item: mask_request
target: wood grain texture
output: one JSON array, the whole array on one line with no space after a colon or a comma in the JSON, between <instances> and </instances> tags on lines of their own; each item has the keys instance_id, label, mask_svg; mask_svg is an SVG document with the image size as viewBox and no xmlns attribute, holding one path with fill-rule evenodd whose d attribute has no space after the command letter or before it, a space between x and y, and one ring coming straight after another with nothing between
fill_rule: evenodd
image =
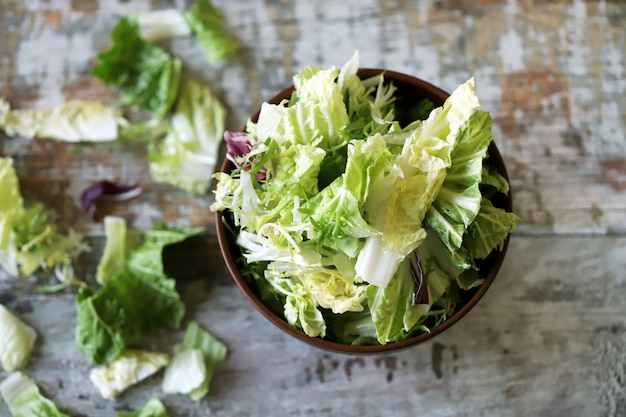
<instances>
[{"instance_id":1,"label":"wood grain texture","mask_svg":"<svg viewBox=\"0 0 626 417\"><path fill-rule=\"evenodd\" d=\"M511 179L515 210L522 218L499 276L483 300L466 318L430 343L388 356L355 357L320 352L282 334L250 307L226 274L213 234L212 195L191 195L150 180L145 149L141 146L100 145L85 147L42 140L0 137L0 154L14 157L24 196L57 207L60 227L73 227L89 236L95 248L76 265L80 276L92 281L102 247L102 223L91 221L80 207L78 196L87 185L104 178L145 185L146 192L134 200L103 206L103 213L123 216L141 230L157 220L173 225L205 225L210 232L184 251L170 255L189 309L187 319L196 319L230 345L230 358L219 367L210 395L198 404L182 396L162 396L158 376L130 390L115 402L103 400L86 378L91 367L74 347L74 291L51 295L36 295L35 286L55 279L46 273L13 282L0 271L0 301L38 329L40 338L27 372L35 377L45 393L71 415L101 417L141 406L153 395L161 396L173 416L403 416L427 414L436 417L490 416L614 417L626 415L626 301L626 99L626 2L618 0L501 1L319 0L213 0L243 44L243 51L229 63L210 66L195 41L183 38L163 44L184 61L187 71L209 83L229 108L228 128L239 129L262 102L291 83L291 76L306 65L341 66L358 48L363 67L382 67L415 75L449 91L473 75L482 105L494 117L494 139L504 157ZM173 7L184 10L191 0L0 0L0 95L16 108L46 107L74 98L115 102L116 93L89 74L117 19L126 13ZM144 347L167 351L182 338L181 332L162 332L144 343ZM0 416L10 415L0 405Z\"/></svg>"}]
</instances>

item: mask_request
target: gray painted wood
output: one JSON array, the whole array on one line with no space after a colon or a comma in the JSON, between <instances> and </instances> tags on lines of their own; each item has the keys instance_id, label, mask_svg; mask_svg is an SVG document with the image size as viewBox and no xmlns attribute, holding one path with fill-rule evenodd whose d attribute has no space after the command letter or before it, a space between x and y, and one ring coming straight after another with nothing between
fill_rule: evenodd
<instances>
[{"instance_id":1,"label":"gray painted wood","mask_svg":"<svg viewBox=\"0 0 626 417\"><path fill-rule=\"evenodd\" d=\"M24 195L57 207L60 227L72 227L88 235L95 248L76 268L84 279L92 279L102 246L102 224L90 220L79 208L78 195L87 184L105 178L145 184L147 190L138 200L106 206L103 213L125 216L134 227L147 228L155 219L178 225L205 225L210 232L186 254L177 254L173 264L181 281L181 292L189 308L187 320L197 320L227 343L231 351L227 361L218 368L209 396L200 402L161 393L159 375L133 388L113 402L102 399L87 377L91 366L74 347L74 290L52 295L36 294L36 285L54 280L46 273L15 281L0 273L0 301L37 329L39 337L30 365L25 369L63 410L75 416L112 416L117 411L141 407L151 396L159 396L174 416L390 416L429 415L435 417L490 416L626 416L626 326L625 322L626 212L626 33L623 29L626 5L619 1L553 1L548 3L498 0L432 2L399 0L293 1L214 0L245 47L240 57L228 64L209 67L194 41L178 40L166 45L218 92L230 109L229 128L238 129L261 102L289 84L291 75L306 65L339 66L358 48L364 67L383 67L416 75L449 91L473 75L483 107L494 115L494 139L504 156L511 178L515 210L522 218L501 271L492 288L468 316L432 342L386 356L353 357L319 351L281 333L255 311L231 281L220 258L212 229L211 196L194 196L150 181L144 148L93 147L77 152L73 145L0 136L0 154L14 156ZM109 33L117 18L127 12L169 7L185 8L185 1L0 0L0 94L16 108L43 107L74 98L114 101L115 93L88 74L97 52L106 47ZM146 348L169 351L183 333L163 331L144 343ZM0 405L0 417L10 413Z\"/></svg>"}]
</instances>

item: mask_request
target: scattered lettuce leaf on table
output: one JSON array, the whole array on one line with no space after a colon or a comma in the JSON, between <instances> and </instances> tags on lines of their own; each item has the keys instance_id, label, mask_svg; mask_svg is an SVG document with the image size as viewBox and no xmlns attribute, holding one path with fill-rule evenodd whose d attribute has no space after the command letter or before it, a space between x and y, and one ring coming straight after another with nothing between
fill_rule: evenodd
<instances>
[{"instance_id":1,"label":"scattered lettuce leaf on table","mask_svg":"<svg viewBox=\"0 0 626 417\"><path fill-rule=\"evenodd\" d=\"M233 56L239 51L241 46L238 40L229 32L225 25L224 19L220 11L214 7L210 0L198 0L183 13L184 18L200 43L206 54L210 64L214 64L219 61Z\"/></svg>"},{"instance_id":2,"label":"scattered lettuce leaf on table","mask_svg":"<svg viewBox=\"0 0 626 417\"><path fill-rule=\"evenodd\" d=\"M202 232L204 228L168 228L161 225L155 225L144 233L141 239L137 239L134 230L128 230L124 219L120 218L104 219L107 226L107 239L102 258L97 270L97 277L102 286L96 290L89 287L80 289L77 299L77 311L76 344L80 351L92 362L96 364L108 363L116 359L125 347L138 342L159 328L178 328L185 313L185 306L176 289L176 282L165 274L162 256L165 246L177 243Z\"/></svg>"},{"instance_id":3,"label":"scattered lettuce leaf on table","mask_svg":"<svg viewBox=\"0 0 626 417\"><path fill-rule=\"evenodd\" d=\"M127 349L121 352L119 356L113 361L107 365L91 369L89 377L92 382L98 389L103 398L111 400L128 388L146 379L156 373L163 368L169 363L170 356L166 353Z\"/></svg>"},{"instance_id":4,"label":"scattered lettuce leaf on table","mask_svg":"<svg viewBox=\"0 0 626 417\"><path fill-rule=\"evenodd\" d=\"M46 270L52 268L59 267L58 272L71 271L62 267L90 248L82 241L82 237L69 228L67 234L60 233L53 221L55 216L52 210L46 208L40 203L25 203L21 195L18 178L14 168L12 157L0 157L0 193L3 197L0 201L0 265L9 274L13 276L23 275L28 276L40 269ZM69 282L73 277L61 276L61 280Z\"/></svg>"},{"instance_id":5,"label":"scattered lettuce leaf on table","mask_svg":"<svg viewBox=\"0 0 626 417\"><path fill-rule=\"evenodd\" d=\"M159 182L171 184L186 191L199 194L205 192L209 185L217 163L219 148L224 134L226 118L226 109L219 99L208 86L192 79L188 79L183 83L180 95L170 119L170 130L164 139L151 144L149 150L150 172L153 179Z\"/></svg>"},{"instance_id":6,"label":"scattered lettuce leaf on table","mask_svg":"<svg viewBox=\"0 0 626 417\"><path fill-rule=\"evenodd\" d=\"M0 365L7 371L12 372L26 365L28 361L37 337L36 331L17 317L0 303Z\"/></svg>"},{"instance_id":7,"label":"scattered lettuce leaf on table","mask_svg":"<svg viewBox=\"0 0 626 417\"><path fill-rule=\"evenodd\" d=\"M207 394L216 369L217 365L226 359L228 352L227 346L212 334L202 328L195 322L190 322L187 328L181 345L176 346L174 356L165 371L162 386L164 393L175 393L188 394L192 400L199 400Z\"/></svg>"},{"instance_id":8,"label":"scattered lettuce leaf on table","mask_svg":"<svg viewBox=\"0 0 626 417\"><path fill-rule=\"evenodd\" d=\"M163 403L157 398L153 396L146 404L142 409L134 411L128 412L120 412L116 413L116 417L169 417L167 410Z\"/></svg>"},{"instance_id":9,"label":"scattered lettuce leaf on table","mask_svg":"<svg viewBox=\"0 0 626 417\"><path fill-rule=\"evenodd\" d=\"M99 62L92 68L92 73L106 84L120 89L120 104L136 106L151 111L156 117L161 118L167 114L177 98L182 64L179 58L173 57L163 48L154 44L147 42L141 37L136 16L128 15L120 19L112 31L110 48L98 55Z\"/></svg>"},{"instance_id":10,"label":"scattered lettuce leaf on table","mask_svg":"<svg viewBox=\"0 0 626 417\"><path fill-rule=\"evenodd\" d=\"M4 100L0 98L0 128L9 136L19 136L29 139L37 138L46 139L52 139L70 142L90 141L95 142L112 141L118 139L118 126L122 121L121 111L117 108L93 101L72 100L52 107L41 109L23 109L11 110L9 104Z\"/></svg>"},{"instance_id":11,"label":"scattered lettuce leaf on table","mask_svg":"<svg viewBox=\"0 0 626 417\"><path fill-rule=\"evenodd\" d=\"M0 383L0 392L10 411L14 417L69 417L69 415L62 413L52 401L42 395L36 383L28 376L21 372L15 372L10 374L7 378Z\"/></svg>"}]
</instances>

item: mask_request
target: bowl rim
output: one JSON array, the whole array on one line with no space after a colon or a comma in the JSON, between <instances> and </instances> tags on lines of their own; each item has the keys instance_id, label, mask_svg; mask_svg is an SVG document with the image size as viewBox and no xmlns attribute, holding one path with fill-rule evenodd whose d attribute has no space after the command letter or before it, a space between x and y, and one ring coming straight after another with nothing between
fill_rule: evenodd
<instances>
[{"instance_id":1,"label":"bowl rim","mask_svg":"<svg viewBox=\"0 0 626 417\"><path fill-rule=\"evenodd\" d=\"M430 332L422 333L405 340L376 345L351 345L317 337L308 336L303 331L288 324L284 319L273 312L257 295L254 289L248 284L239 271L237 266L236 245L229 235L229 231L224 223L226 219L223 211L215 211L215 219L218 242L222 256L229 272L235 283L253 306L268 320L283 331L301 341L324 350L339 353L362 355L387 353L423 343L441 333L460 321L482 298L492 284L501 267L509 245L510 234L505 240L499 252L495 253L491 260L490 267L482 283L473 289L469 298L459 307L442 323L432 328ZM403 73L380 68L360 68L356 74L361 78L367 78L384 73L385 79L394 83L411 84L414 88L425 91L427 96L431 96L442 102L449 96L447 92L422 79ZM502 157L493 139L489 146L489 157L493 161L501 175L509 182L509 177ZM283 89L266 102L273 104L277 104L284 99L288 99L294 90L293 85ZM229 172L234 168L234 164L225 157L220 167L220 172ZM512 211L512 195L510 189L502 205L505 210ZM260 106L250 119L256 121L260 113Z\"/></svg>"}]
</instances>

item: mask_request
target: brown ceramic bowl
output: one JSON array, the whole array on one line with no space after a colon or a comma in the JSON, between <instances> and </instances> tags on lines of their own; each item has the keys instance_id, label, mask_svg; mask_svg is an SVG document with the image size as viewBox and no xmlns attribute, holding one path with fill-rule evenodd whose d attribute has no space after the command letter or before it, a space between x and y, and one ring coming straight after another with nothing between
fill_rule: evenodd
<instances>
[{"instance_id":1,"label":"brown ceramic bowl","mask_svg":"<svg viewBox=\"0 0 626 417\"><path fill-rule=\"evenodd\" d=\"M242 276L239 269L240 250L236 244L235 239L228 229L234 229L228 212L216 212L216 227L220 249L229 271L237 285L256 309L272 323L288 334L304 342L325 350L350 354L384 353L398 350L427 341L454 325L471 310L484 295L494 280L504 259L508 244L508 238L500 251L495 251L479 265L484 282L480 285L468 291L461 291L462 300L457 307L456 311L442 323L434 328L428 333L423 333L403 341L378 345L353 346L317 337L310 337L300 330L290 325L280 316L276 314L262 302L255 289ZM365 68L358 71L359 78L365 79L384 72L386 81L392 81L397 88L397 93L400 97L398 108L407 108L425 98L429 99L437 106L441 106L450 94L427 82L405 74L386 70ZM493 141L489 148L489 158L508 182L508 176L502 157ZM503 208L508 211L512 211L512 200L510 192L507 196L501 195L493 202L495 206ZM285 99L289 99L294 89L293 85L280 92L269 100L269 103L276 104ZM226 158L221 167L221 172L230 172L235 166ZM260 110L252 116L251 121L257 121Z\"/></svg>"}]
</instances>

